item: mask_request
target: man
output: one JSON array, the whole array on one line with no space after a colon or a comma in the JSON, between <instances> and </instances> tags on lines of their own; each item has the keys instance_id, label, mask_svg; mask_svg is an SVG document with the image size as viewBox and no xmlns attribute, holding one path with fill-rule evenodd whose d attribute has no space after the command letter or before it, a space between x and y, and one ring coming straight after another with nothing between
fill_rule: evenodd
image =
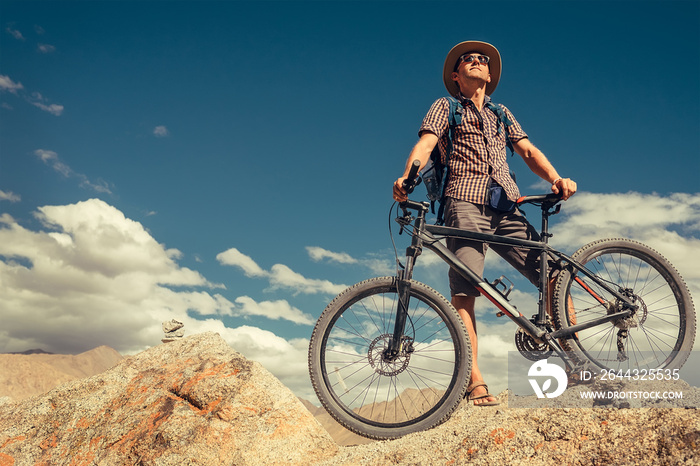
<instances>
[{"instance_id":1,"label":"man","mask_svg":"<svg viewBox=\"0 0 700 466\"><path fill-rule=\"evenodd\" d=\"M448 53L443 70L443 81L450 94L458 99L464 108L461 124L456 128L451 157L446 161L449 104L447 98L438 99L431 107L419 130L419 139L408 158L404 174L394 182L393 196L396 201L406 201L407 195L402 185L414 160L419 160L422 168L426 165L435 146L439 144L443 160L447 162L449 176L446 187L445 224L449 226L487 233L535 240L539 240L538 233L515 208L504 212L489 206L489 193L491 186L501 190L511 202L520 198L519 189L509 174L506 151L506 130L513 147L533 172L551 184L551 189L565 200L575 193L577 186L573 180L561 177L542 152L534 146L508 109L502 108L512 124L504 125L488 104L501 76L501 56L493 45L477 41L466 41L457 45ZM465 323L472 343L473 355L472 373L467 391L469 400L480 406L490 406L499 403L489 392L477 364L477 336L474 311L475 298L480 294L456 272L450 269L449 275L452 303ZM512 247L491 245L494 250L537 286L539 280L537 253ZM478 275L482 276L487 245L467 240L448 239L447 246Z\"/></svg>"}]
</instances>

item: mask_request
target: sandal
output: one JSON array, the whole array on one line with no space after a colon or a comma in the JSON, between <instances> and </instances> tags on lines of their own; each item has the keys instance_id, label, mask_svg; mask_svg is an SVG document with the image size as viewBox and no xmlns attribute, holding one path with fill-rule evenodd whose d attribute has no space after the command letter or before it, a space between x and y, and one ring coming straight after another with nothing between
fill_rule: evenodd
<instances>
[{"instance_id":1,"label":"sandal","mask_svg":"<svg viewBox=\"0 0 700 466\"><path fill-rule=\"evenodd\" d=\"M491 397L496 399L496 397L490 394L488 390L488 387L484 381L475 382L467 388L467 398L469 401L473 401ZM474 406L493 406L500 405L500 402L496 400L497 401L488 401L481 403L474 403ZM472 396L472 392L478 387L484 387L486 390L486 394L477 396Z\"/></svg>"}]
</instances>

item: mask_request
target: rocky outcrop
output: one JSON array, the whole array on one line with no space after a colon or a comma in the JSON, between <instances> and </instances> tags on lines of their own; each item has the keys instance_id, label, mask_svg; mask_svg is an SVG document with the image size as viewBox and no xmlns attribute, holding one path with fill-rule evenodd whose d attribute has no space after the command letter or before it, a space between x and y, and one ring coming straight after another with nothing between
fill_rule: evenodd
<instances>
[{"instance_id":1,"label":"rocky outcrop","mask_svg":"<svg viewBox=\"0 0 700 466\"><path fill-rule=\"evenodd\" d=\"M307 464L329 458L337 453L337 445L291 392L259 364L249 361L234 351L216 334L206 333L157 346L135 356L126 358L114 368L90 378L62 385L45 395L16 403L0 405L0 465L69 464L149 465L286 464Z\"/></svg>"},{"instance_id":2,"label":"rocky outcrop","mask_svg":"<svg viewBox=\"0 0 700 466\"><path fill-rule=\"evenodd\" d=\"M574 465L700 465L700 421L696 410L643 408L622 410L594 408L532 409L511 409L500 407L476 407L463 403L446 423L432 430L408 435L398 440L342 448L336 456L319 464L325 466L370 465L475 465L480 466L503 465L542 465L551 466Z\"/></svg>"},{"instance_id":3,"label":"rocky outcrop","mask_svg":"<svg viewBox=\"0 0 700 466\"><path fill-rule=\"evenodd\" d=\"M0 466L46 464L201 465L403 465L462 464L605 465L700 464L700 418L696 409L662 408L610 409L602 408L538 408L476 407L464 402L447 422L432 430L412 434L393 441L378 441L352 447L339 447L298 399L265 369L230 349L217 334L207 333L160 345L123 361L103 374L62 385L47 394L17 403L0 403Z\"/></svg>"}]
</instances>

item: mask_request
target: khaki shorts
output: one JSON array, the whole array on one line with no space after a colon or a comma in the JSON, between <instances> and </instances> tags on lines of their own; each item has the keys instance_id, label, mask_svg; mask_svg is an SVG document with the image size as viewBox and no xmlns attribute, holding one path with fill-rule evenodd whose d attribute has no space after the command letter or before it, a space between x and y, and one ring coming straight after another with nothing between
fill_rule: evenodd
<instances>
[{"instance_id":1,"label":"khaki shorts","mask_svg":"<svg viewBox=\"0 0 700 466\"><path fill-rule=\"evenodd\" d=\"M445 225L467 230L535 241L539 241L539 234L534 228L516 208L513 212L504 213L498 212L487 206L455 199L448 197L446 201L445 218ZM490 245L493 250L502 257L537 287L539 283L539 251L503 245ZM478 276L483 276L485 254L489 245L477 241L454 238L447 238L447 247ZM452 296L479 296L480 294L466 279L450 268L449 275L450 287Z\"/></svg>"}]
</instances>

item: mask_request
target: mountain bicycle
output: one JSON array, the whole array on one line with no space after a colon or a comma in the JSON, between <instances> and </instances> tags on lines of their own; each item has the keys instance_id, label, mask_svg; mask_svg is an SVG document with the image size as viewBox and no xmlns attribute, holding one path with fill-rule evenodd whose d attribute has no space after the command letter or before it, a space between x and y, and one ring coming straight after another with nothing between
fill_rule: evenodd
<instances>
[{"instance_id":1,"label":"mountain bicycle","mask_svg":"<svg viewBox=\"0 0 700 466\"><path fill-rule=\"evenodd\" d=\"M355 433L374 439L390 439L434 427L446 421L464 398L471 371L472 357L471 345L464 323L448 300L432 288L411 278L422 248L428 248L473 285L498 308L498 316L508 316L518 327L515 336L516 347L525 358L535 361L557 354L573 375L584 366L615 370L679 369L687 359L695 338L695 315L691 296L681 276L663 256L645 245L626 239L603 239L585 245L570 256L549 246L548 218L560 212L560 196L553 194L523 196L517 204L540 206L542 214L540 242L480 233L425 223L430 204L408 200L399 204L402 214L395 219L412 236L403 269L398 268L396 276L372 278L349 287L330 302L318 320L311 337L308 358L311 381L321 404L339 423ZM515 285L503 276L490 283L473 272L440 241L450 236L492 244L518 246L539 251L540 269L538 313L531 318L523 316L508 298ZM413 191L418 165L412 167L406 191ZM548 309L549 283L553 283L550 314Z\"/></svg>"}]
</instances>

